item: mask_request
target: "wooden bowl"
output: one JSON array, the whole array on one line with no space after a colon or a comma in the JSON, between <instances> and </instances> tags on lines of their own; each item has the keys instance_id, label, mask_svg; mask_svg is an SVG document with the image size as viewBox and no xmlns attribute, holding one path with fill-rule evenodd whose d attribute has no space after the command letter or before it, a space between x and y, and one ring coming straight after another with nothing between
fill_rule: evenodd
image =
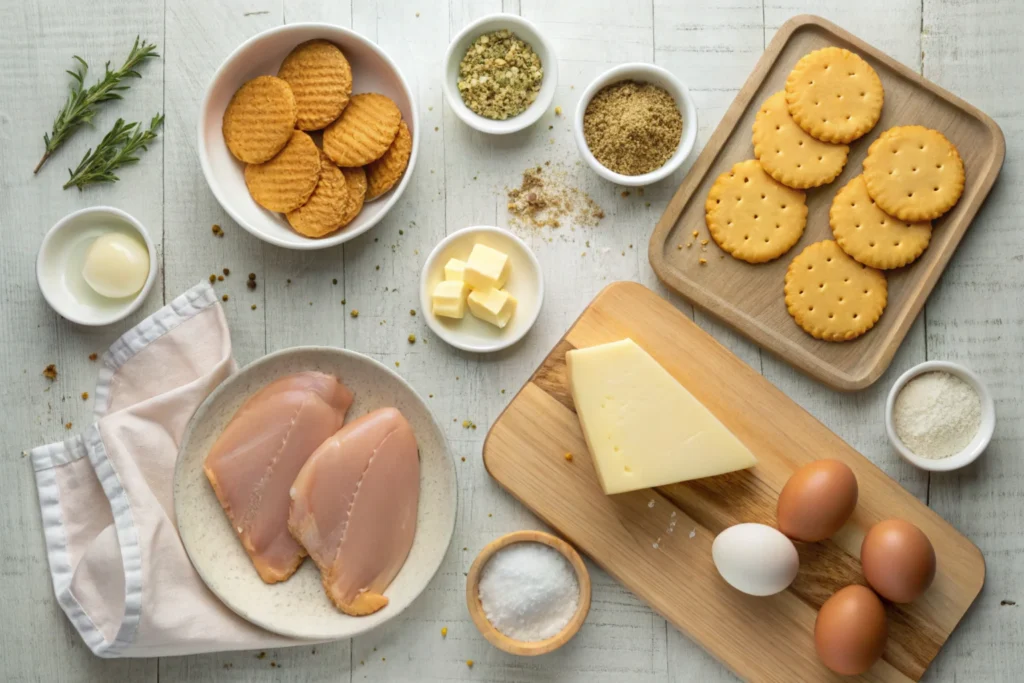
<instances>
[{"instance_id":1,"label":"wooden bowl","mask_svg":"<svg viewBox=\"0 0 1024 683\"><path fill-rule=\"evenodd\" d=\"M566 542L548 533L532 530L522 530L502 536L485 546L473 563L467 576L466 595L468 609L474 623L483 636L494 646L508 653L525 656L535 656L551 652L565 644L578 632L589 612L591 597L591 584L588 571L579 554ZM528 642L510 638L493 626L484 613L479 596L479 582L482 569L496 552L510 545L523 542L538 542L553 548L562 554L575 570L579 591L579 598L577 610L566 626L557 634L544 640Z\"/></svg>"}]
</instances>

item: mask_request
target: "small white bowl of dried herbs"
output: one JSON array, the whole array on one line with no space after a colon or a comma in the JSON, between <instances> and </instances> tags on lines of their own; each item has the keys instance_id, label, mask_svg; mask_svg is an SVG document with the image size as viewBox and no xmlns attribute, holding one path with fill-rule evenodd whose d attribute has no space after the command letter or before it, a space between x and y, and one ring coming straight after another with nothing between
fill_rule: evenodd
<instances>
[{"instance_id":1,"label":"small white bowl of dried herbs","mask_svg":"<svg viewBox=\"0 0 1024 683\"><path fill-rule=\"evenodd\" d=\"M480 19L466 26L450 43L445 56L445 76L442 82L445 95L450 107L461 120L474 129L489 134L507 134L520 131L536 122L551 105L557 84L557 59L551 46L534 25L519 16L510 14L495 14Z\"/></svg>"}]
</instances>

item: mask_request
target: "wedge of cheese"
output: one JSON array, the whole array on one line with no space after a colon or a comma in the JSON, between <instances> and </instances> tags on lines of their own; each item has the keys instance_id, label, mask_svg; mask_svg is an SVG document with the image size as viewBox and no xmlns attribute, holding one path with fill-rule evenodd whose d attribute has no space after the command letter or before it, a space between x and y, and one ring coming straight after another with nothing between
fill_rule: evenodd
<instances>
[{"instance_id":1,"label":"wedge of cheese","mask_svg":"<svg viewBox=\"0 0 1024 683\"><path fill-rule=\"evenodd\" d=\"M748 448L650 355L629 338L616 342L567 352L567 361L571 391L583 432L605 494L612 494L718 475L755 466L757 461Z\"/></svg>"}]
</instances>

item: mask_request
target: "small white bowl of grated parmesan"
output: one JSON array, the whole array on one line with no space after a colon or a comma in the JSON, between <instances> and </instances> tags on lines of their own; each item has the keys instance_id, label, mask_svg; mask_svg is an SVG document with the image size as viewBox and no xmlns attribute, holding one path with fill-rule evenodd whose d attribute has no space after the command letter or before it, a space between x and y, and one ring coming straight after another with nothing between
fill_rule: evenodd
<instances>
[{"instance_id":1,"label":"small white bowl of grated parmesan","mask_svg":"<svg viewBox=\"0 0 1024 683\"><path fill-rule=\"evenodd\" d=\"M964 366L949 361L928 361L912 367L897 379L888 395L885 412L885 425L889 440L903 459L921 469L931 471L950 471L959 469L975 461L990 443L995 428L995 408L991 393L979 376Z\"/></svg>"}]
</instances>

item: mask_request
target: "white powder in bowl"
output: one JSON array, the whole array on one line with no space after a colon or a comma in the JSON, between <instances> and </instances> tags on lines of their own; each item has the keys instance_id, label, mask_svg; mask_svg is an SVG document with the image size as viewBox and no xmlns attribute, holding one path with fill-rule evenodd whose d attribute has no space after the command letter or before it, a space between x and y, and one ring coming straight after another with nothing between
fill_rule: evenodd
<instances>
[{"instance_id":1,"label":"white powder in bowl","mask_svg":"<svg viewBox=\"0 0 1024 683\"><path fill-rule=\"evenodd\" d=\"M525 642L540 641L558 634L569 622L575 613L579 603L579 587L574 569L565 557L553 548L538 542L523 542L511 545L496 552L482 569L479 582L479 596L485 616L495 628L507 636Z\"/></svg>"},{"instance_id":2,"label":"white powder in bowl","mask_svg":"<svg viewBox=\"0 0 1024 683\"><path fill-rule=\"evenodd\" d=\"M981 421L981 406L979 396L970 384L947 372L937 371L922 374L912 379L902 388L894 403L893 424L898 437L914 454L927 459L942 459L959 453L971 442L979 430Z\"/></svg>"}]
</instances>

